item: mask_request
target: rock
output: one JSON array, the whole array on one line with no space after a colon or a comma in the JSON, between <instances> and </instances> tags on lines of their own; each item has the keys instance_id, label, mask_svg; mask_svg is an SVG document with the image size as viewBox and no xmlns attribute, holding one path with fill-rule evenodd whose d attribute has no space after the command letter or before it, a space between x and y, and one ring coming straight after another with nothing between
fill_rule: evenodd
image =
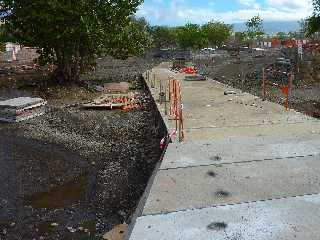
<instances>
[{"instance_id":1,"label":"rock","mask_svg":"<svg viewBox=\"0 0 320 240\"><path fill-rule=\"evenodd\" d=\"M237 94L235 91L231 90L226 90L224 93L224 95L233 95Z\"/></svg>"},{"instance_id":2,"label":"rock","mask_svg":"<svg viewBox=\"0 0 320 240\"><path fill-rule=\"evenodd\" d=\"M66 228L70 231L68 232L75 233L77 230L72 227L68 227Z\"/></svg>"},{"instance_id":3,"label":"rock","mask_svg":"<svg viewBox=\"0 0 320 240\"><path fill-rule=\"evenodd\" d=\"M122 216L122 217L126 217L127 215L125 211L120 210L119 212L118 210L118 214Z\"/></svg>"},{"instance_id":4,"label":"rock","mask_svg":"<svg viewBox=\"0 0 320 240\"><path fill-rule=\"evenodd\" d=\"M104 89L106 92L115 93L128 93L131 87L133 86L130 83L126 82L120 82L118 83L105 83L104 85Z\"/></svg>"},{"instance_id":5,"label":"rock","mask_svg":"<svg viewBox=\"0 0 320 240\"><path fill-rule=\"evenodd\" d=\"M103 235L103 239L106 240L123 240L126 232L127 232L128 226L127 224L122 224L115 226L112 230L107 233Z\"/></svg>"},{"instance_id":6,"label":"rock","mask_svg":"<svg viewBox=\"0 0 320 240\"><path fill-rule=\"evenodd\" d=\"M98 85L94 87L95 90L99 92L102 92L104 89L104 87Z\"/></svg>"}]
</instances>

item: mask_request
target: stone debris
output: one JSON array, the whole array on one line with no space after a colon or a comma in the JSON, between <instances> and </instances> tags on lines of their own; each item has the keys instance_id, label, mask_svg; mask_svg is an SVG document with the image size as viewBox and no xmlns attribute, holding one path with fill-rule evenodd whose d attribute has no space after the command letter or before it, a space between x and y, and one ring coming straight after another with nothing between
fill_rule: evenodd
<instances>
[{"instance_id":1,"label":"stone debris","mask_svg":"<svg viewBox=\"0 0 320 240\"><path fill-rule=\"evenodd\" d=\"M112 230L107 233L103 235L103 239L106 240L123 240L126 232L127 232L128 226L127 224L122 224L115 226Z\"/></svg>"},{"instance_id":2,"label":"stone debris","mask_svg":"<svg viewBox=\"0 0 320 240\"><path fill-rule=\"evenodd\" d=\"M78 230L72 227L68 227L66 228L70 231L68 232L74 233Z\"/></svg>"},{"instance_id":3,"label":"stone debris","mask_svg":"<svg viewBox=\"0 0 320 240\"><path fill-rule=\"evenodd\" d=\"M237 92L232 90L226 90L224 93L224 95L233 95L237 94Z\"/></svg>"},{"instance_id":4,"label":"stone debris","mask_svg":"<svg viewBox=\"0 0 320 240\"><path fill-rule=\"evenodd\" d=\"M120 109L124 110L139 109L143 109L146 101L145 97L141 96L139 93L135 93L132 92L125 94L104 94L101 96L93 100L92 102L81 105L85 108L93 109L98 108L111 109Z\"/></svg>"},{"instance_id":5,"label":"stone debris","mask_svg":"<svg viewBox=\"0 0 320 240\"><path fill-rule=\"evenodd\" d=\"M109 93L127 93L132 89L132 85L128 82L120 82L118 83L105 83L104 86L104 90Z\"/></svg>"},{"instance_id":6,"label":"stone debris","mask_svg":"<svg viewBox=\"0 0 320 240\"><path fill-rule=\"evenodd\" d=\"M18 122L22 121L39 116L44 114L47 103L44 99L39 98L23 97L18 97L20 98L15 98L3 101L0 101L0 121L11 122Z\"/></svg>"},{"instance_id":7,"label":"stone debris","mask_svg":"<svg viewBox=\"0 0 320 240\"><path fill-rule=\"evenodd\" d=\"M185 79L183 80L188 81L206 81L206 77L198 74L194 75L189 75L185 76Z\"/></svg>"}]
</instances>

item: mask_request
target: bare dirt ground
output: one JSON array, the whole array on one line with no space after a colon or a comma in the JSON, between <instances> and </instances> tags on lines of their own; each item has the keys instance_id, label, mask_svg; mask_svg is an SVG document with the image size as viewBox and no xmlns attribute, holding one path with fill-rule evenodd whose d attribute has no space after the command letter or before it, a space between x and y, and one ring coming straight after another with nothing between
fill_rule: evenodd
<instances>
[{"instance_id":1,"label":"bare dirt ground","mask_svg":"<svg viewBox=\"0 0 320 240\"><path fill-rule=\"evenodd\" d=\"M50 103L46 115L22 123L12 124L0 123L0 179L2 186L0 193L0 239L102 239L102 235L118 224L129 222L155 165L160 159L159 143L163 133L156 130L156 122L151 100L148 109L138 109L130 111L84 110L77 105L100 94L85 87L59 87L54 84L46 82L46 71L37 72L30 70L20 74L13 70L10 74L3 75L1 79L0 98L4 99L20 96L37 96L45 98ZM82 78L84 82L89 81L99 83L126 80L130 80L138 89L144 85L136 76L151 66L146 60L137 59L125 61L117 61L109 59L100 59L96 72Z\"/></svg>"},{"instance_id":2,"label":"bare dirt ground","mask_svg":"<svg viewBox=\"0 0 320 240\"><path fill-rule=\"evenodd\" d=\"M277 57L281 57L280 52L267 52L266 56L256 58L247 52L242 52L240 62L229 54L223 51L217 54L214 65L208 66L200 66L200 70L206 75L218 81L258 96L262 96L262 68L274 63ZM293 82L293 86L290 98L290 107L313 117L320 118L320 70L315 66L319 66L319 63L309 58L304 61L309 61L308 67L303 61L301 64L299 73L295 72L295 78ZM273 94L275 94L279 97L284 97L280 90L273 89ZM285 103L274 98L269 98L268 100L283 104ZM294 60L294 56L288 54L288 56Z\"/></svg>"}]
</instances>

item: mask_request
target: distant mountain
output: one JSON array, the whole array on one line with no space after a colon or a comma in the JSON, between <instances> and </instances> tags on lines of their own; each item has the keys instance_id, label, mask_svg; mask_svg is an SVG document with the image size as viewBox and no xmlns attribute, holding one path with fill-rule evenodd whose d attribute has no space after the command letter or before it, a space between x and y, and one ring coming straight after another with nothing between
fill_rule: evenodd
<instances>
[{"instance_id":1,"label":"distant mountain","mask_svg":"<svg viewBox=\"0 0 320 240\"><path fill-rule=\"evenodd\" d=\"M273 34L279 32L288 32L292 31L292 32L301 30L300 29L300 26L298 22L299 21L284 21L286 22L279 21L275 22L265 22L264 21L263 26L265 33L269 34ZM245 23L235 23L236 24L233 24L235 32L236 31L245 31L246 29Z\"/></svg>"}]
</instances>

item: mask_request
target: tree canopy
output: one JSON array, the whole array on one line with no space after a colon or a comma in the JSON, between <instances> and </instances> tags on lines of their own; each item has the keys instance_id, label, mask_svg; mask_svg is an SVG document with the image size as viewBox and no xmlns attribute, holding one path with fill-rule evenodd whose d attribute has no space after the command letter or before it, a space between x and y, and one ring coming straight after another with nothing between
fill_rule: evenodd
<instances>
[{"instance_id":1,"label":"tree canopy","mask_svg":"<svg viewBox=\"0 0 320 240\"><path fill-rule=\"evenodd\" d=\"M247 38L246 32L235 32L234 37L234 41L236 45L242 45L246 42L246 38Z\"/></svg>"},{"instance_id":2,"label":"tree canopy","mask_svg":"<svg viewBox=\"0 0 320 240\"><path fill-rule=\"evenodd\" d=\"M117 48L124 47L120 43L124 37L123 32L127 33L139 27L133 22L131 17L135 12L142 0L45 0L0 0L0 12L3 17L5 29L18 43L39 49L40 56L40 60L45 63L52 63L57 65L57 69L55 72L55 77L64 81L72 82L78 80L81 72L86 71L89 66L95 64L95 56L103 49L114 49L114 42L119 41ZM131 45L127 51L134 49ZM116 54L117 51L110 51ZM126 45L128 41L123 41Z\"/></svg>"},{"instance_id":3,"label":"tree canopy","mask_svg":"<svg viewBox=\"0 0 320 240\"><path fill-rule=\"evenodd\" d=\"M208 43L213 47L218 46L220 47L225 41L229 39L232 33L232 29L233 29L232 25L225 24L222 22L214 21L212 21L202 26L202 29L206 38L207 38Z\"/></svg>"},{"instance_id":4,"label":"tree canopy","mask_svg":"<svg viewBox=\"0 0 320 240\"><path fill-rule=\"evenodd\" d=\"M190 48L195 50L200 49L208 45L208 39L206 39L204 34L200 25L196 24L187 23L185 26L179 27L176 30L176 40L179 46L184 49Z\"/></svg>"},{"instance_id":5,"label":"tree canopy","mask_svg":"<svg viewBox=\"0 0 320 240\"><path fill-rule=\"evenodd\" d=\"M201 26L196 24L189 23L184 26L175 28L175 35L176 41L178 46L184 49L190 49L197 50L206 47L211 46L213 47L220 46L228 40L229 40L232 33L232 26L221 22L215 21L211 21Z\"/></svg>"},{"instance_id":6,"label":"tree canopy","mask_svg":"<svg viewBox=\"0 0 320 240\"><path fill-rule=\"evenodd\" d=\"M109 48L105 51L111 55L121 59L125 59L132 55L143 55L152 45L152 38L150 32L151 28L148 22L143 18L130 17L131 19L127 26L123 28L123 30L119 33L114 38L110 39Z\"/></svg>"},{"instance_id":7,"label":"tree canopy","mask_svg":"<svg viewBox=\"0 0 320 240\"><path fill-rule=\"evenodd\" d=\"M263 27L263 21L260 17L259 15L253 17L246 22L247 31L247 35L249 39L259 39L262 35L263 37L264 32Z\"/></svg>"},{"instance_id":8,"label":"tree canopy","mask_svg":"<svg viewBox=\"0 0 320 240\"><path fill-rule=\"evenodd\" d=\"M154 45L158 50L162 48L167 48L171 47L176 46L177 42L176 44L175 28L171 28L166 26L155 26L151 28L151 33L153 40Z\"/></svg>"},{"instance_id":9,"label":"tree canopy","mask_svg":"<svg viewBox=\"0 0 320 240\"><path fill-rule=\"evenodd\" d=\"M313 3L314 11L312 16L306 19L306 24L305 31L307 36L310 36L320 31L320 0L313 0Z\"/></svg>"}]
</instances>

